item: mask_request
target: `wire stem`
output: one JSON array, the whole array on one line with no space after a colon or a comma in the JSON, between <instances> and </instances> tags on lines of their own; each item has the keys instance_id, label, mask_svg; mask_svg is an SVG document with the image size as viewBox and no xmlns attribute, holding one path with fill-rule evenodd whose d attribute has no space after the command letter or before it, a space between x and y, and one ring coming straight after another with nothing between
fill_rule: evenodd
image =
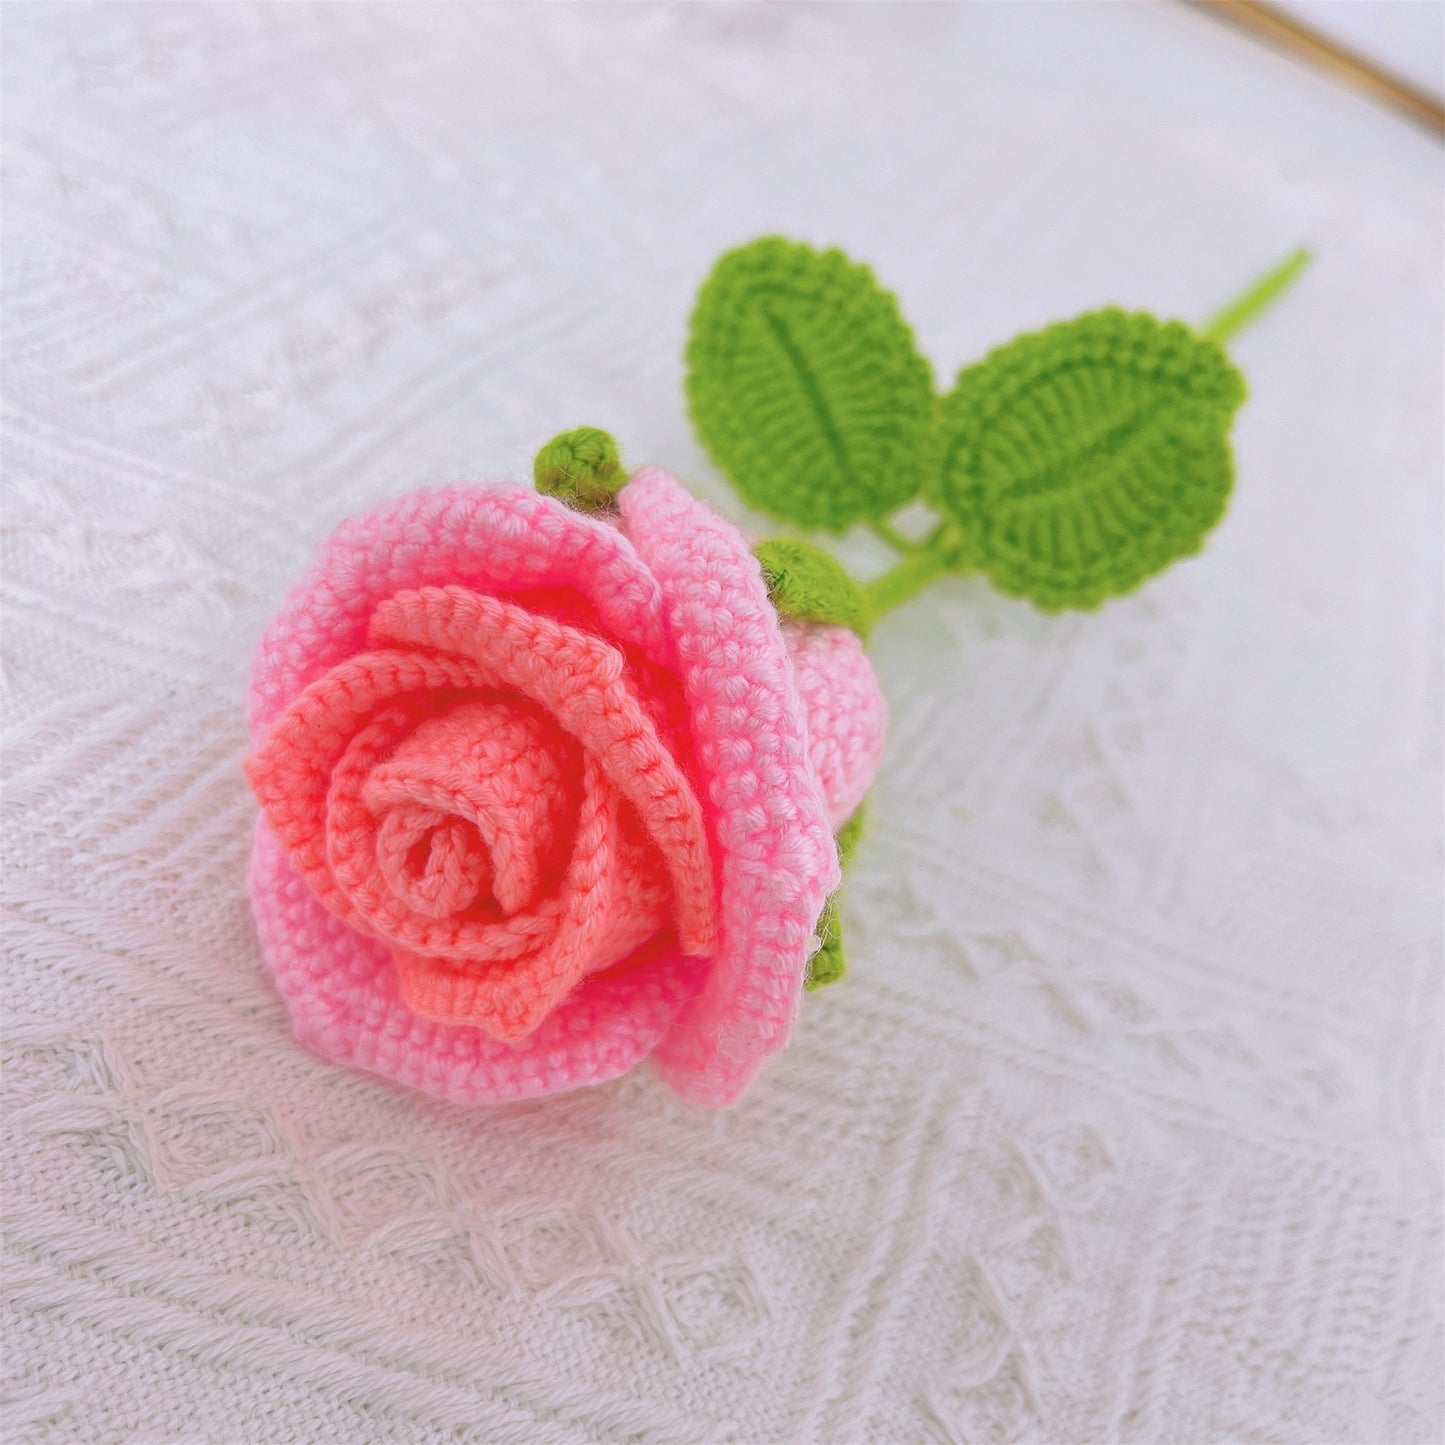
<instances>
[{"instance_id":1,"label":"wire stem","mask_svg":"<svg viewBox=\"0 0 1445 1445\"><path fill-rule=\"evenodd\" d=\"M1259 315L1291 286L1311 260L1311 253L1305 248L1299 248L1249 286L1244 292L1221 309L1202 328L1201 335L1223 344Z\"/></svg>"}]
</instances>

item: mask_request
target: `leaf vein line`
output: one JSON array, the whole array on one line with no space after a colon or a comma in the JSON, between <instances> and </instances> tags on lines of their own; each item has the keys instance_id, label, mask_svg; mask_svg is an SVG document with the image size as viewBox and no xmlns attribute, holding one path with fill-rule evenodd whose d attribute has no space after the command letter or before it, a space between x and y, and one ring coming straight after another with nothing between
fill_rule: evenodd
<instances>
[{"instance_id":1,"label":"leaf vein line","mask_svg":"<svg viewBox=\"0 0 1445 1445\"><path fill-rule=\"evenodd\" d=\"M819 428L834 458L836 465L851 489L857 484L842 436L837 426L817 379L791 334L785 322L771 308L764 306L761 310L766 323L796 374L807 402L815 413Z\"/></svg>"}]
</instances>

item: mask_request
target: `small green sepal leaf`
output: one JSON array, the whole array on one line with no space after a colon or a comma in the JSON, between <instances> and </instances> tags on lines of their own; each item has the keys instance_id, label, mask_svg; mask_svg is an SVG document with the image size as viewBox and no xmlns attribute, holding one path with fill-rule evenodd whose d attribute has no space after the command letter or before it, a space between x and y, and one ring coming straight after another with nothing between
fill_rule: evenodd
<instances>
[{"instance_id":1,"label":"small green sepal leaf","mask_svg":"<svg viewBox=\"0 0 1445 1445\"><path fill-rule=\"evenodd\" d=\"M846 869L850 862L865 828L867 812L867 804L865 799L839 830L836 836L841 868Z\"/></svg>"},{"instance_id":2,"label":"small green sepal leaf","mask_svg":"<svg viewBox=\"0 0 1445 1445\"><path fill-rule=\"evenodd\" d=\"M817 925L817 932L822 944L808 961L804 979L804 990L811 991L842 979L846 971L842 924L839 906L841 886L827 899ZM860 806L838 832L836 839L841 866L846 870L863 830L867 808L865 804Z\"/></svg>"},{"instance_id":3,"label":"small green sepal leaf","mask_svg":"<svg viewBox=\"0 0 1445 1445\"><path fill-rule=\"evenodd\" d=\"M597 428L581 427L557 435L540 450L534 461L534 481L538 492L555 497L580 510L589 511L607 510L613 507L615 494L627 481L616 443L609 434Z\"/></svg>"},{"instance_id":4,"label":"small green sepal leaf","mask_svg":"<svg viewBox=\"0 0 1445 1445\"><path fill-rule=\"evenodd\" d=\"M687 392L695 428L713 458L749 503L784 521L839 531L860 520L881 518L919 493L934 453L932 376L893 295L880 287L868 267L854 264L839 250L819 251L772 236L733 250L723 255L698 295L687 352Z\"/></svg>"},{"instance_id":5,"label":"small green sepal leaf","mask_svg":"<svg viewBox=\"0 0 1445 1445\"><path fill-rule=\"evenodd\" d=\"M804 981L804 989L809 992L840 980L846 972L846 960L843 947L842 928L836 893L828 898L817 926L818 934L822 941L821 945L808 961Z\"/></svg>"},{"instance_id":6,"label":"small green sepal leaf","mask_svg":"<svg viewBox=\"0 0 1445 1445\"><path fill-rule=\"evenodd\" d=\"M930 500L958 524L963 540L959 566L981 568L1002 591L1031 599L1044 610L1094 607L1106 598L1128 592L1177 558L1195 552L1224 511L1234 475L1227 431L1246 393L1243 379L1218 346L1179 323L1108 308L1016 339L960 373L954 389L939 404L942 456L929 490Z\"/></svg>"},{"instance_id":7,"label":"small green sepal leaf","mask_svg":"<svg viewBox=\"0 0 1445 1445\"><path fill-rule=\"evenodd\" d=\"M839 624L866 636L867 614L861 587L830 553L808 542L787 538L773 538L755 545L754 551L763 571L773 605L781 616L825 623Z\"/></svg>"}]
</instances>

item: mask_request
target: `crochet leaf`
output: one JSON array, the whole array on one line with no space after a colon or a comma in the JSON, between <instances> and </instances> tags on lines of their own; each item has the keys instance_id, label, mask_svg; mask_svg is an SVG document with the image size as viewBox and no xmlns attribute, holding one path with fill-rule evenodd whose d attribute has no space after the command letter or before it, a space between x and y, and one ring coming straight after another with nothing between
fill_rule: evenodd
<instances>
[{"instance_id":1,"label":"crochet leaf","mask_svg":"<svg viewBox=\"0 0 1445 1445\"><path fill-rule=\"evenodd\" d=\"M827 900L817 925L822 944L808 962L804 983L805 990L810 991L837 981L845 974L846 968L839 900L840 887ZM863 829L867 805L859 807L839 831L836 838L841 866L847 867Z\"/></svg>"},{"instance_id":2,"label":"crochet leaf","mask_svg":"<svg viewBox=\"0 0 1445 1445\"><path fill-rule=\"evenodd\" d=\"M770 598L780 615L805 620L843 625L862 635L866 630L866 611L862 592L857 583L830 553L807 542L786 538L774 538L758 544L754 549L768 584Z\"/></svg>"},{"instance_id":3,"label":"crochet leaf","mask_svg":"<svg viewBox=\"0 0 1445 1445\"><path fill-rule=\"evenodd\" d=\"M725 253L701 289L691 323L686 384L692 417L703 444L748 502L777 517L807 527L841 531L856 521L880 518L919 493L933 450L932 377L892 294L881 288L868 267L854 264L839 250L820 251L770 236Z\"/></svg>"},{"instance_id":4,"label":"crochet leaf","mask_svg":"<svg viewBox=\"0 0 1445 1445\"><path fill-rule=\"evenodd\" d=\"M1177 323L1108 308L1015 340L960 373L954 389L940 404L942 452L929 497L962 531L960 566L981 568L1003 592L1028 597L1045 610L1094 607L1107 597L1127 592L1180 556L1195 552L1224 510L1234 474L1227 429L1246 392L1243 379L1218 346Z\"/></svg>"}]
</instances>

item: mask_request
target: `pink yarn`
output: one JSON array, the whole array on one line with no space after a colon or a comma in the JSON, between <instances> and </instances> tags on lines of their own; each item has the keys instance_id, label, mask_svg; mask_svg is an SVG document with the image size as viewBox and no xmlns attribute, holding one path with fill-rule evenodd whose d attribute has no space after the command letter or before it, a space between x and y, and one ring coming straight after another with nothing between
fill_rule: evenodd
<instances>
[{"instance_id":1,"label":"pink yarn","mask_svg":"<svg viewBox=\"0 0 1445 1445\"><path fill-rule=\"evenodd\" d=\"M827 806L829 823L836 831L854 814L871 784L885 749L887 706L860 638L851 629L789 620L782 623L784 640L808 728L810 760Z\"/></svg>"},{"instance_id":2,"label":"pink yarn","mask_svg":"<svg viewBox=\"0 0 1445 1445\"><path fill-rule=\"evenodd\" d=\"M342 525L263 638L252 679L250 776L263 806L249 883L263 948L302 1041L327 1056L464 1103L524 1098L615 1077L649 1055L678 1092L700 1103L729 1103L788 1036L818 915L839 874L830 828L849 816L873 777L884 735L883 698L857 638L844 629L778 622L745 539L660 470L644 469L619 493L620 526L512 486L427 491L386 503Z\"/></svg>"}]
</instances>

